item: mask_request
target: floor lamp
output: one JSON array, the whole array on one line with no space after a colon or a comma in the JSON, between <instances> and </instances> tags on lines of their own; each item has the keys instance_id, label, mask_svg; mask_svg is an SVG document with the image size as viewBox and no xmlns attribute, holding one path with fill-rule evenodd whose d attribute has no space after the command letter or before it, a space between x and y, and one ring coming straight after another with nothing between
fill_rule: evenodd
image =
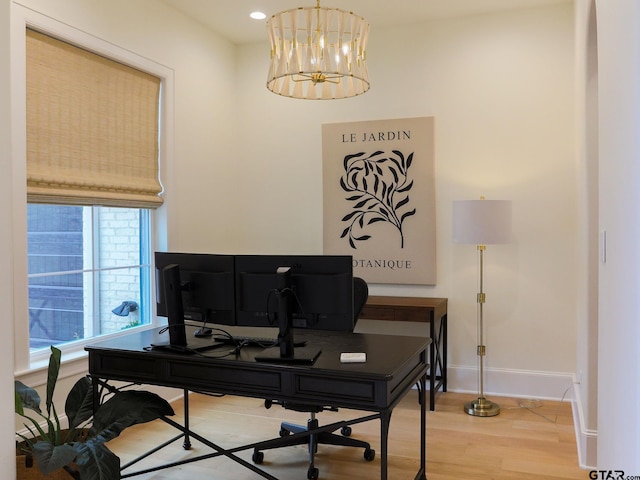
<instances>
[{"instance_id":1,"label":"floor lamp","mask_svg":"<svg viewBox=\"0 0 640 480\"><path fill-rule=\"evenodd\" d=\"M500 406L484 397L484 358L486 351L484 343L483 306L485 302L485 294L483 288L483 271L484 253L487 244L501 244L510 242L511 232L511 201L503 200L486 200L482 196L480 200L462 200L453 202L453 243L476 244L479 260L479 292L477 296L477 314L478 340L477 353L479 362L478 377L478 398L464 405L465 412L472 416L488 417L498 415L500 411Z\"/></svg>"}]
</instances>

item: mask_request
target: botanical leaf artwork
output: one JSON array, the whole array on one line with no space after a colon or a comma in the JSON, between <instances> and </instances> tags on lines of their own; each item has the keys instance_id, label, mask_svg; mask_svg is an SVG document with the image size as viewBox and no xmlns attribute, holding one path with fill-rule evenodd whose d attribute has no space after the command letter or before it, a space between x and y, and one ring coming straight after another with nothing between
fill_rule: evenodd
<instances>
[{"instance_id":1,"label":"botanical leaf artwork","mask_svg":"<svg viewBox=\"0 0 640 480\"><path fill-rule=\"evenodd\" d=\"M400 246L404 249L404 234L403 227L406 219L416 214L416 208L411 208L409 195L414 183L410 177L409 172L413 159L413 152L406 156L400 150L392 150L392 154L387 154L383 151L377 151L369 155L365 152L346 155L343 162L344 172L340 179L340 187L349 194L345 199L353 204L351 211L341 219L346 225L340 238L347 238L351 248L356 249L357 243L371 239L369 226L378 222L386 222L396 227L400 240Z\"/></svg>"}]
</instances>

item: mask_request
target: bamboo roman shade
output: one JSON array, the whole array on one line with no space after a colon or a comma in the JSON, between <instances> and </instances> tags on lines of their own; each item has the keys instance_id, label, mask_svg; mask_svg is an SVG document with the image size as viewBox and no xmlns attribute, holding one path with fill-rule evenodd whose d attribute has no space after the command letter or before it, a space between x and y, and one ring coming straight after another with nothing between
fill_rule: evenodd
<instances>
[{"instance_id":1,"label":"bamboo roman shade","mask_svg":"<svg viewBox=\"0 0 640 480\"><path fill-rule=\"evenodd\" d=\"M158 132L160 79L154 76L27 28L26 48L27 58L27 191L29 202L46 203L138 207L159 207L162 203L158 159Z\"/></svg>"}]
</instances>

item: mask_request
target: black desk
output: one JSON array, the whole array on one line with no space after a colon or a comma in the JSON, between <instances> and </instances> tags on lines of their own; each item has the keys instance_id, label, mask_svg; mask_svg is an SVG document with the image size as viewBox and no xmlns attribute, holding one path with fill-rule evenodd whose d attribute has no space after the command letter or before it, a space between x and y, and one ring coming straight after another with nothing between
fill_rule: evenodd
<instances>
[{"instance_id":1,"label":"black desk","mask_svg":"<svg viewBox=\"0 0 640 480\"><path fill-rule=\"evenodd\" d=\"M313 365L255 362L254 357L261 349L244 347L239 354L221 358L213 358L222 353L226 347L207 351L200 355L192 355L144 350L150 344L167 340L166 334L160 335L157 329L135 333L87 346L89 357L89 373L97 380L113 380L181 388L185 390L185 413L184 426L168 418L162 419L179 430L184 436L186 449L189 445L189 435L214 449L215 453L168 465L173 466L201 459L224 455L252 470L265 478L276 478L236 456L236 452L254 448L262 442L227 450L188 430L188 391L211 392L316 405L322 403L338 407L377 413L347 423L353 424L376 419L381 421L381 479L387 480L387 451L389 426L392 410L417 381L420 385L419 396L421 405L420 434L420 467L415 480L426 480L426 387L427 357L430 340L425 338L321 331L296 331L296 340L307 340L308 344L322 348L322 352ZM360 364L342 364L339 360L340 353L346 351L366 352L368 362ZM238 327L223 327L234 334L247 334L246 330ZM187 338L193 340L192 327L187 327ZM193 339L203 344L210 341L202 339ZM96 396L98 382L94 381Z\"/></svg>"}]
</instances>

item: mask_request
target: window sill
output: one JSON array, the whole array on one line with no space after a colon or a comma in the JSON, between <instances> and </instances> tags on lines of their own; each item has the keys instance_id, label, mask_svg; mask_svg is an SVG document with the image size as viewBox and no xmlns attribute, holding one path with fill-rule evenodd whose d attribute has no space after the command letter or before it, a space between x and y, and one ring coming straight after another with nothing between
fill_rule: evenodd
<instances>
[{"instance_id":1,"label":"window sill","mask_svg":"<svg viewBox=\"0 0 640 480\"><path fill-rule=\"evenodd\" d=\"M61 347L62 352L61 367L59 378L60 380L74 376L87 374L88 370L87 357L87 353L84 348L87 345L99 342L107 339L120 337L129 333L131 331L122 331L97 337ZM32 359L30 363L30 368L14 372L15 379L21 381L27 385L34 387L46 384L48 372L49 356L49 350L45 349L36 356L32 354ZM150 324L135 328L140 331L157 328L157 325Z\"/></svg>"},{"instance_id":2,"label":"window sill","mask_svg":"<svg viewBox=\"0 0 640 480\"><path fill-rule=\"evenodd\" d=\"M69 377L86 374L88 370L87 357L87 353L83 350L70 353L63 353L63 360L59 376L59 380ZM47 358L42 360L38 360L31 363L30 369L23 371L16 372L14 376L16 380L20 380L27 385L35 388L41 385L45 385L47 381L49 359Z\"/></svg>"}]
</instances>

